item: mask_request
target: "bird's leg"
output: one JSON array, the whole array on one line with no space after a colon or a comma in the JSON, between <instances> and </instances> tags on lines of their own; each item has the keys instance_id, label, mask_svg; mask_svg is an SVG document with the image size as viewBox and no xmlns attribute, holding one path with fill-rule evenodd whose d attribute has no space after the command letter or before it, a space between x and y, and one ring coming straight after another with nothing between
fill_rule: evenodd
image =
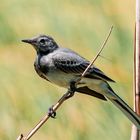
<instances>
[{"instance_id":1,"label":"bird's leg","mask_svg":"<svg viewBox=\"0 0 140 140\"><path fill-rule=\"evenodd\" d=\"M71 80L70 82L70 86L68 90L69 94L65 97L65 101L66 100L72 97L72 95L73 97L76 90L76 87L77 79L75 80Z\"/></svg>"},{"instance_id":2,"label":"bird's leg","mask_svg":"<svg viewBox=\"0 0 140 140\"><path fill-rule=\"evenodd\" d=\"M58 103L62 101L63 100L64 101L72 97L74 94L76 90L76 84L79 79L74 79L76 80L71 80L69 89L68 89L67 93L62 96L59 100ZM56 117L56 113L53 108L55 106L52 106L49 108L48 115L49 116L52 118L55 118Z\"/></svg>"},{"instance_id":3,"label":"bird's leg","mask_svg":"<svg viewBox=\"0 0 140 140\"><path fill-rule=\"evenodd\" d=\"M48 111L48 116L52 117L50 118L55 118L56 116L56 112L53 110L53 106L51 106Z\"/></svg>"}]
</instances>

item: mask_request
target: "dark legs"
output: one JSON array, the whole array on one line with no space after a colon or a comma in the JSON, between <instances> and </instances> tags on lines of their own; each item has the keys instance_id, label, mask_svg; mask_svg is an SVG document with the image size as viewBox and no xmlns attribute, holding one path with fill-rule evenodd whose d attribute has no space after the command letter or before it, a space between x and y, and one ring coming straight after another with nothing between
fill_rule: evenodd
<instances>
[{"instance_id":1,"label":"dark legs","mask_svg":"<svg viewBox=\"0 0 140 140\"><path fill-rule=\"evenodd\" d=\"M73 97L76 90L76 84L75 86L76 82L76 80L75 82L74 80L70 82L70 88L68 90L69 94L65 97L66 100L72 97L72 95Z\"/></svg>"},{"instance_id":2,"label":"dark legs","mask_svg":"<svg viewBox=\"0 0 140 140\"><path fill-rule=\"evenodd\" d=\"M70 82L70 88L69 88L67 93L66 94L68 95L64 96L66 95L63 95L58 102L63 99L64 101L72 97L72 95L73 97L76 90L76 80L75 82L74 80ZM56 117L56 113L53 109L53 106L49 108L48 112L48 116L52 117L50 118L55 118Z\"/></svg>"}]
</instances>

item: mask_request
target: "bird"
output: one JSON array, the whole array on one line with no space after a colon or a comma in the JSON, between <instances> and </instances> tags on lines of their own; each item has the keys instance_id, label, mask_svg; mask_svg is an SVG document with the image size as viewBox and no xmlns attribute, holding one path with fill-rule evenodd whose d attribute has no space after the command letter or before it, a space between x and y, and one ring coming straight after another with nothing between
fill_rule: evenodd
<instances>
[{"instance_id":1,"label":"bird","mask_svg":"<svg viewBox=\"0 0 140 140\"><path fill-rule=\"evenodd\" d=\"M83 57L74 51L70 49L61 47L61 46L57 44L55 40L49 35L46 35L42 34L28 39L24 39L21 41L29 44L33 46L33 47L36 51L36 58L34 63L34 67L38 75L42 78L52 83L64 88L69 89L72 82L73 81L81 76L81 75L90 63L87 59ZM106 101L108 100L112 102L136 127L140 130L140 117L130 108L128 104L119 97L113 90L109 84L109 82L115 82L115 81L108 77L104 72L99 69L94 65L92 65L88 70L85 75L77 84L75 88L75 91L81 93L89 95L97 98L101 100Z\"/></svg>"}]
</instances>

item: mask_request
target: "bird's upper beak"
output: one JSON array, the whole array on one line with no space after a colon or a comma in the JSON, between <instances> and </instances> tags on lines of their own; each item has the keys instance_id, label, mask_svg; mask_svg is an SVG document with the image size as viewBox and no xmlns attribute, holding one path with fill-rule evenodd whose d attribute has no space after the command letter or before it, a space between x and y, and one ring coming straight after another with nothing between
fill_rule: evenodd
<instances>
[{"instance_id":1,"label":"bird's upper beak","mask_svg":"<svg viewBox=\"0 0 140 140\"><path fill-rule=\"evenodd\" d=\"M33 44L33 40L31 39L23 39L22 42L29 43L29 44Z\"/></svg>"}]
</instances>

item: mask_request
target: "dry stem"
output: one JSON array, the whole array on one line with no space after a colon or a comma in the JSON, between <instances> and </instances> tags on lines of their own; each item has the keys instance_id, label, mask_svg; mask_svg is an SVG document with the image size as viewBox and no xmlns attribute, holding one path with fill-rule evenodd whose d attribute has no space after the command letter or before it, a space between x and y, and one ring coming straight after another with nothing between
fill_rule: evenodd
<instances>
[{"instance_id":1,"label":"dry stem","mask_svg":"<svg viewBox=\"0 0 140 140\"><path fill-rule=\"evenodd\" d=\"M134 45L134 110L140 117L140 0L136 0L136 21L135 30ZM139 131L136 127L136 126L133 125L131 135L131 140L139 140Z\"/></svg>"}]
</instances>

